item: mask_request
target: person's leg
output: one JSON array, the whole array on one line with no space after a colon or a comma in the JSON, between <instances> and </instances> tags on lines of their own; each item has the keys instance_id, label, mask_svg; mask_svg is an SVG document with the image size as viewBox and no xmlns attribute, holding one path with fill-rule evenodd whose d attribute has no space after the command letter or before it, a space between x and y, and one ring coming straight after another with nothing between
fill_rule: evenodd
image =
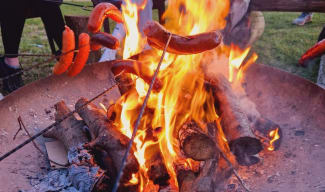
<instances>
[{"instance_id":1,"label":"person's leg","mask_svg":"<svg viewBox=\"0 0 325 192\"><path fill-rule=\"evenodd\" d=\"M48 36L48 37L53 38L60 50L61 50L62 46L62 32L64 31L64 27L65 25L62 13L58 4L50 2L42 1L38 0L37 4L39 4L37 8L40 15L46 31Z\"/></svg>"},{"instance_id":2,"label":"person's leg","mask_svg":"<svg viewBox=\"0 0 325 192\"><path fill-rule=\"evenodd\" d=\"M18 55L19 46L22 34L25 21L24 12L24 11L20 6L15 8L14 3L5 3L3 7L6 7L2 10L1 27L1 31L3 42L4 49L6 56L5 55L5 60L7 64L14 68L19 68L19 63L17 53Z\"/></svg>"},{"instance_id":3,"label":"person's leg","mask_svg":"<svg viewBox=\"0 0 325 192\"><path fill-rule=\"evenodd\" d=\"M303 12L298 18L294 19L292 23L298 25L303 25L312 21L312 14L314 13L308 12Z\"/></svg>"},{"instance_id":4,"label":"person's leg","mask_svg":"<svg viewBox=\"0 0 325 192\"><path fill-rule=\"evenodd\" d=\"M8 92L11 92L22 86L23 84L22 78L20 73L21 71L18 58L18 53L20 41L25 21L24 8L26 6L20 5L22 6L16 6L15 1L5 1L2 6L0 22L1 26L1 31L4 49L5 57L0 58L0 76L1 78L9 76L18 73L20 74L12 76L11 77L3 80L3 89Z\"/></svg>"}]
</instances>

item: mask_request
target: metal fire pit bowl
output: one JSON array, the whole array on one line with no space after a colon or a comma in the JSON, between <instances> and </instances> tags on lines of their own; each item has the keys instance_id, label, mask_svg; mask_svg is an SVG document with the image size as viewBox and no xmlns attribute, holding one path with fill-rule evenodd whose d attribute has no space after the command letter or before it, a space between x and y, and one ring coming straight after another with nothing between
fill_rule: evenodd
<instances>
[{"instance_id":1,"label":"metal fire pit bowl","mask_svg":"<svg viewBox=\"0 0 325 192\"><path fill-rule=\"evenodd\" d=\"M250 167L239 167L239 173L252 191L263 192L312 192L325 191L325 91L313 83L299 77L277 69L263 65L257 64L248 69L243 84L249 97L256 105L261 114L280 125L283 133L282 143L278 151L272 152L266 151L260 152L261 162ZM29 132L35 133L52 123L54 110L52 106L58 101L64 100L71 109L79 97L85 97L90 99L112 85L112 75L106 63L98 63L87 67L81 74L74 78L70 78L66 76L51 76L28 85L12 93L0 102L0 155L10 150L28 138L22 131L13 142L12 139L18 128L17 118L20 114ZM0 191L7 192L30 189L31 187L30 180L47 172L48 162L32 145L29 144L0 163ZM95 103L101 102L105 104L112 100L116 100L120 95L116 87L115 89L99 99ZM233 177L229 182L228 191L239 191L240 187ZM35 141L42 146L44 140L40 138Z\"/></svg>"}]
</instances>

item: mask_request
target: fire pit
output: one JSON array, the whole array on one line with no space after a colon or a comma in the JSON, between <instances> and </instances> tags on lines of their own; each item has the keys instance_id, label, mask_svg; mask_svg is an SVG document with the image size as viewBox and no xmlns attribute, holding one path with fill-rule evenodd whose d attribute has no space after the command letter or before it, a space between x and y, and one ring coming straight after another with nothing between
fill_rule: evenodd
<instances>
[{"instance_id":1,"label":"fire pit","mask_svg":"<svg viewBox=\"0 0 325 192\"><path fill-rule=\"evenodd\" d=\"M254 191L323 191L325 186L324 179L325 163L324 142L325 132L324 128L325 120L322 115L325 111L325 91L313 83L291 74L264 65L256 64L249 69L245 76L244 87L250 99L256 103L261 114L279 124L283 132L282 146L275 152L266 151L259 154L263 159L261 163L248 167L240 167L239 172L249 187ZM80 95L90 98L102 90L110 86L108 68L104 63L88 66L75 80L67 77L50 77L31 84L13 93L0 102L2 126L1 133L1 154L7 151L27 138L21 134L15 141L11 140L15 133L18 126L16 119L21 114L27 127L35 132L49 124L52 120L48 119L45 109L52 111L51 106L60 99L64 99L68 105L73 105ZM29 178L37 177L39 173L44 173L47 166L46 158L41 156L30 144L0 163L1 173L0 177L4 184L1 188L2 191L14 191L30 188ZM116 89L106 96L111 99L120 97ZM100 101L105 103L105 98Z\"/></svg>"},{"instance_id":2,"label":"fire pit","mask_svg":"<svg viewBox=\"0 0 325 192\"><path fill-rule=\"evenodd\" d=\"M138 19L137 12L141 8L127 0L122 6L122 13L115 7L107 2L96 6L89 19L88 30L98 36L93 36L91 42L117 49L119 41L106 33L98 33L104 18L111 17L118 22L124 22L127 33L122 53L123 60L116 60L90 65L77 78L71 79L64 76L52 77L36 82L17 91L0 102L0 110L4 117L2 121L5 126L1 133L0 146L12 148L15 142L9 142L11 137L16 138L15 119L18 115L20 127L23 119L25 124L35 132L55 120L55 128L47 127L44 136L60 140L68 151L69 167L60 180L65 180L64 175L68 174L68 186L88 191L110 191L115 188L119 191L178 191L182 192L199 191L248 191L246 183L252 191L312 191L324 189L323 176L324 160L322 143L324 118L316 115L324 113L325 92L312 83L281 71L263 65L253 64L258 56L254 53L250 54L250 48L246 39L249 35L248 21L246 10L237 15L236 3L227 4L219 2L199 3L192 1L171 1L166 12L166 28L155 22L148 22L141 33L136 26ZM19 188L29 188L27 180L33 181L46 171L45 155L35 156L29 145L24 152L16 153L2 161L6 155L1 157L0 167L6 175L1 175L8 185L4 187L7 191ZM54 74L62 74L68 69L74 56L69 47L73 47L69 40L73 39L73 32L67 26L63 39L64 53L54 68ZM80 49L73 64L67 74L71 75L71 69L78 69L74 75L81 70L90 48L86 42L87 49ZM118 82L121 96L116 88L100 97L99 93L115 84L114 77ZM84 97L100 99L96 103ZM154 49L145 50L146 42ZM19 135L16 141L23 140L23 136ZM230 6L230 16L226 18ZM73 116L70 111L75 108ZM243 37L237 36L239 31ZM178 12L173 9L179 7Z\"/></svg>"}]
</instances>

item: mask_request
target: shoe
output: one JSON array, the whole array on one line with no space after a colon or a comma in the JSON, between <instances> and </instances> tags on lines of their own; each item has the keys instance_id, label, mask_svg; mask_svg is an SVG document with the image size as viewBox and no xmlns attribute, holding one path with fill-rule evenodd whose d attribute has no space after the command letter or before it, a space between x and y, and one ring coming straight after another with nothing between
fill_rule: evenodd
<instances>
[{"instance_id":1,"label":"shoe","mask_svg":"<svg viewBox=\"0 0 325 192\"><path fill-rule=\"evenodd\" d=\"M304 12L298 17L299 18L294 19L292 23L296 25L300 25L301 26L312 21L312 13Z\"/></svg>"},{"instance_id":2,"label":"shoe","mask_svg":"<svg viewBox=\"0 0 325 192\"><path fill-rule=\"evenodd\" d=\"M20 69L15 69L10 67L5 63L4 58L3 56L1 59L0 57L0 78L4 78L10 75L17 74L15 75L3 80L3 90L7 92L8 93L10 93L24 85L23 82L21 74L22 74L22 70L19 68Z\"/></svg>"}]
</instances>

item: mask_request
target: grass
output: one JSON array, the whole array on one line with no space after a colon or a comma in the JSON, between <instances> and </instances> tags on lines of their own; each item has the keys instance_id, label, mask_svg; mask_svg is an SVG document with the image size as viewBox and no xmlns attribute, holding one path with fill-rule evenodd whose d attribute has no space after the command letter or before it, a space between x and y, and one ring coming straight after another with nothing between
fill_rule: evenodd
<instances>
[{"instance_id":1,"label":"grass","mask_svg":"<svg viewBox=\"0 0 325 192\"><path fill-rule=\"evenodd\" d=\"M315 60L309 68L301 68L296 66L300 56L311 46L315 43L322 28L325 23L325 14L314 14L313 22L304 26L296 26L291 24L292 20L300 14L298 13L264 12L264 14L266 25L264 33L260 39L254 44L253 49L259 54L259 62L276 67L280 68L284 70L298 75L310 80L315 81L317 76L319 60ZM20 45L19 53L50 53L50 49L44 28L40 18L34 18L32 19L27 19L25 25ZM36 80L47 76L51 74L51 68L55 61L48 62L49 58L41 57L21 57L20 61L24 69L39 63L43 63L45 64L24 74L24 80L26 84ZM79 7L75 7L67 5L62 5L61 9L64 15L89 15L90 12L83 10ZM90 6L91 2L73 2L75 3ZM0 37L0 54L3 53L2 41ZM155 21L158 18L156 9L153 14ZM112 22L110 26L112 31L114 24Z\"/></svg>"},{"instance_id":2,"label":"grass","mask_svg":"<svg viewBox=\"0 0 325 192\"><path fill-rule=\"evenodd\" d=\"M325 14L315 13L313 16L313 22L309 23L304 26L291 25L292 20L297 17L300 13L265 12L264 15L266 25L265 30L261 38L252 46L259 56L259 62L273 66L303 77L312 81L316 81L319 65L319 58L311 62L308 68L302 68L296 66L301 55L310 47L317 42L318 36L325 22Z\"/></svg>"}]
</instances>

